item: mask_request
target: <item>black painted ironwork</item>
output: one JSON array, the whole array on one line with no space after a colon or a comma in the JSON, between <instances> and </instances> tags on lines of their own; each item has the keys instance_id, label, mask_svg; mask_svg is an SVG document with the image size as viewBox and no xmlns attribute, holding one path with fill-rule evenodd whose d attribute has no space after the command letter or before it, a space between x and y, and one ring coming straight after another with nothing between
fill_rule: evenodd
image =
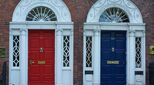
<instances>
[{"instance_id":1,"label":"black painted ironwork","mask_svg":"<svg viewBox=\"0 0 154 85\"><path fill-rule=\"evenodd\" d=\"M86 71L85 70L85 74L93 74L93 71L88 71L90 70Z\"/></svg>"},{"instance_id":2,"label":"black painted ironwork","mask_svg":"<svg viewBox=\"0 0 154 85\"><path fill-rule=\"evenodd\" d=\"M135 71L135 75L144 75L143 71Z\"/></svg>"},{"instance_id":3,"label":"black painted ironwork","mask_svg":"<svg viewBox=\"0 0 154 85\"><path fill-rule=\"evenodd\" d=\"M149 68L149 81L150 79L149 85L154 85L154 62L152 63L150 63Z\"/></svg>"},{"instance_id":4,"label":"black painted ironwork","mask_svg":"<svg viewBox=\"0 0 154 85\"><path fill-rule=\"evenodd\" d=\"M0 85L6 85L6 80L7 68L7 61L3 63L2 72L0 76Z\"/></svg>"}]
</instances>

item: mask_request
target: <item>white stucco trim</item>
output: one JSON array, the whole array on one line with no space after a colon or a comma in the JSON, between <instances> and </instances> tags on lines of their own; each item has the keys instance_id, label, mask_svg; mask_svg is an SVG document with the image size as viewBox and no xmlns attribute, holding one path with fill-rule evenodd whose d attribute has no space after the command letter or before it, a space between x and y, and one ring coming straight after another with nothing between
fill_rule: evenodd
<instances>
[{"instance_id":1,"label":"white stucco trim","mask_svg":"<svg viewBox=\"0 0 154 85\"><path fill-rule=\"evenodd\" d=\"M59 26L65 25L63 26L66 26L62 28L64 29L74 29L71 27L73 24L73 22L53 22L49 21L43 22L39 22L29 21L31 22L26 21L24 22L10 22L10 28L15 29L22 28L35 29L56 29L58 25Z\"/></svg>"},{"instance_id":2,"label":"white stucco trim","mask_svg":"<svg viewBox=\"0 0 154 85\"><path fill-rule=\"evenodd\" d=\"M130 0L98 0L91 8L88 14L86 22L99 22L99 19L102 13L107 9L113 7L117 7L124 10L127 14L131 23L143 23L143 19L141 14L139 10L135 4Z\"/></svg>"},{"instance_id":3,"label":"white stucco trim","mask_svg":"<svg viewBox=\"0 0 154 85\"><path fill-rule=\"evenodd\" d=\"M121 30L126 31L126 35L127 39L126 46L127 53L126 58L127 65L126 66L126 73L127 77L126 79L127 85L145 85L146 82L145 81L146 72L145 67L145 32L145 23L143 23L142 15L137 7L132 1L128 0L98 0L91 8L88 14L86 22L84 24L84 36L83 57L84 64L83 65L83 84L86 85L100 85L100 63L102 62L99 62L100 58L100 48L99 50L101 43L100 44L101 35L101 31L105 30L114 31L119 31ZM100 15L107 9L112 7L117 7L125 11L129 18L130 23L111 23L99 22ZM92 34L91 36L94 38L92 51L93 55L93 66L91 70L93 71L93 74L87 74L86 76L85 72L87 69L85 65L86 63L86 57L85 52L86 54L86 47L85 49L86 43L86 36L90 34ZM142 68L138 69L135 68L135 38L137 37L142 37ZM135 71L143 71L143 75L135 75ZM90 81L89 79L90 76Z\"/></svg>"},{"instance_id":4,"label":"white stucco trim","mask_svg":"<svg viewBox=\"0 0 154 85\"><path fill-rule=\"evenodd\" d=\"M29 11L30 11L34 8L40 6L44 6L50 8L51 8L57 17L58 22L71 22L71 15L69 11L69 10L65 4L62 0L21 0L17 6L16 7L13 13L12 21L14 22L19 21L21 22L26 20L26 16L27 16Z\"/></svg>"},{"instance_id":5,"label":"white stucco trim","mask_svg":"<svg viewBox=\"0 0 154 85\"><path fill-rule=\"evenodd\" d=\"M55 85L73 85L73 23L71 19L71 15L67 7L63 1L61 0L21 0L17 6L16 7L13 13L12 22L10 22L10 28L9 47L9 62L10 60L9 67L9 85L28 85L28 30L34 29L37 30L54 30L55 32ZM57 18L57 21L51 22L52 21L40 22L30 21L26 21L26 17L29 11L38 6L44 6L50 8L55 14ZM70 67L66 69L67 68L63 68L63 52L63 36L66 35L66 34L70 36ZM19 35L20 37L20 67L13 67L12 63L13 59L13 35ZM13 77L17 76L16 77L16 78Z\"/></svg>"}]
</instances>

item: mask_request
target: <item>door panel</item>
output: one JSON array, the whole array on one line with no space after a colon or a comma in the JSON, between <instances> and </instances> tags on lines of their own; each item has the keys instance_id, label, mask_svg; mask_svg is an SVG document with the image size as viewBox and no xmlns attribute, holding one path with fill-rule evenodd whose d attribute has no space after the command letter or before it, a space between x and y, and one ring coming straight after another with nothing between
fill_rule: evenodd
<instances>
[{"instance_id":1,"label":"door panel","mask_svg":"<svg viewBox=\"0 0 154 85\"><path fill-rule=\"evenodd\" d=\"M54 57L55 55L55 36L54 31L48 30L29 30L28 48L29 49L28 52L28 85L54 85L54 80L55 82L54 77L55 73L54 71L55 61L54 63L55 59Z\"/></svg>"},{"instance_id":2,"label":"door panel","mask_svg":"<svg viewBox=\"0 0 154 85\"><path fill-rule=\"evenodd\" d=\"M101 34L101 85L126 85L126 32L124 31L102 31Z\"/></svg>"}]
</instances>

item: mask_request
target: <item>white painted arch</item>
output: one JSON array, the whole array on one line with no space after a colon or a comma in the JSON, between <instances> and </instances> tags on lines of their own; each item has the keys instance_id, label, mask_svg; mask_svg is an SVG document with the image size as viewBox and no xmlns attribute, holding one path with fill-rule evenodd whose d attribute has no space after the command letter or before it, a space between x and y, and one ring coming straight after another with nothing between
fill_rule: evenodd
<instances>
[{"instance_id":1,"label":"white painted arch","mask_svg":"<svg viewBox=\"0 0 154 85\"><path fill-rule=\"evenodd\" d=\"M13 13L12 20L9 27L10 28L9 41L9 85L28 85L28 30L33 29L38 30L54 30L55 32L55 85L73 85L73 23L71 19L71 15L66 5L63 1L64 0L20 0L19 4L16 7ZM55 14L57 18L57 21L26 21L26 17L30 11L34 8L39 7L39 6L43 6L51 9ZM70 66L68 67L63 67L63 37L65 36L69 36L70 38ZM20 36L19 53L20 59L20 63L19 67L14 67L13 64L13 36L16 35Z\"/></svg>"},{"instance_id":2,"label":"white painted arch","mask_svg":"<svg viewBox=\"0 0 154 85\"><path fill-rule=\"evenodd\" d=\"M99 49L101 45L100 41L101 39L101 31L105 30L112 31L119 31L121 30L126 31L127 43L126 41L127 46L126 47L127 51L126 60L127 63L126 68L126 77L127 75L126 81L126 85L145 85L145 75L146 77L145 63L146 59L145 58L145 24L143 21L143 19L140 11L136 5L130 0L97 0L97 1L91 8L88 13L86 21L84 24L84 36L83 59L84 62L83 67L83 85L100 85L100 65L101 63L99 62L101 57L100 54L100 49ZM129 22L127 23L123 23L99 22L99 19L102 13L103 13L106 9L114 7L122 9L124 11L125 11L129 18ZM140 37L142 39L141 42L142 45L141 50L141 56L142 60L141 64L142 64L141 68L136 68L135 65L136 64L135 59L135 41L136 37ZM91 36L92 38L92 67L86 67L86 38L87 36ZM134 73L138 71L142 71L143 73L143 75L137 75ZM91 74L85 74L85 71L93 71L93 73Z\"/></svg>"},{"instance_id":3,"label":"white painted arch","mask_svg":"<svg viewBox=\"0 0 154 85\"><path fill-rule=\"evenodd\" d=\"M116 7L121 9L125 11L127 14L129 18L131 24L132 23L143 23L143 21L141 13L135 4L130 0L98 0L91 8L88 14L86 22L99 22L99 19L102 13L107 9L112 7Z\"/></svg>"},{"instance_id":4,"label":"white painted arch","mask_svg":"<svg viewBox=\"0 0 154 85\"><path fill-rule=\"evenodd\" d=\"M68 8L67 7L65 3L61 0L21 0L17 6L16 7L13 14L12 20L14 23L14 21L16 22L21 21L19 22L24 21L26 21L26 16L27 16L29 11L30 11L34 8L40 6L44 6L49 8L53 10L53 11L57 17L57 21L60 22L69 22L73 21L71 19L71 15Z\"/></svg>"}]
</instances>

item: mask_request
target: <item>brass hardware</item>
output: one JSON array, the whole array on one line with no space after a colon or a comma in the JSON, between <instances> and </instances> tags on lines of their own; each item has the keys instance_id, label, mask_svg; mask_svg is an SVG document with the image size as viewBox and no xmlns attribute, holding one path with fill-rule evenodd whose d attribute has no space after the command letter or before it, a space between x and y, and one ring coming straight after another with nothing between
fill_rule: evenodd
<instances>
[{"instance_id":1,"label":"brass hardware","mask_svg":"<svg viewBox=\"0 0 154 85\"><path fill-rule=\"evenodd\" d=\"M119 64L119 61L117 60L109 60L108 59L107 64Z\"/></svg>"},{"instance_id":2,"label":"brass hardware","mask_svg":"<svg viewBox=\"0 0 154 85\"><path fill-rule=\"evenodd\" d=\"M149 49L149 54L154 54L154 46L150 46Z\"/></svg>"},{"instance_id":3,"label":"brass hardware","mask_svg":"<svg viewBox=\"0 0 154 85\"><path fill-rule=\"evenodd\" d=\"M115 50L114 46L113 48L112 46L112 52L116 51Z\"/></svg>"},{"instance_id":4,"label":"brass hardware","mask_svg":"<svg viewBox=\"0 0 154 85\"><path fill-rule=\"evenodd\" d=\"M33 64L36 63L32 60L28 61L31 63L29 64Z\"/></svg>"},{"instance_id":5,"label":"brass hardware","mask_svg":"<svg viewBox=\"0 0 154 85\"><path fill-rule=\"evenodd\" d=\"M41 52L45 51L44 50L41 46L40 51Z\"/></svg>"},{"instance_id":6,"label":"brass hardware","mask_svg":"<svg viewBox=\"0 0 154 85\"><path fill-rule=\"evenodd\" d=\"M42 61L38 61L38 64L46 64L46 61L44 60Z\"/></svg>"}]
</instances>

